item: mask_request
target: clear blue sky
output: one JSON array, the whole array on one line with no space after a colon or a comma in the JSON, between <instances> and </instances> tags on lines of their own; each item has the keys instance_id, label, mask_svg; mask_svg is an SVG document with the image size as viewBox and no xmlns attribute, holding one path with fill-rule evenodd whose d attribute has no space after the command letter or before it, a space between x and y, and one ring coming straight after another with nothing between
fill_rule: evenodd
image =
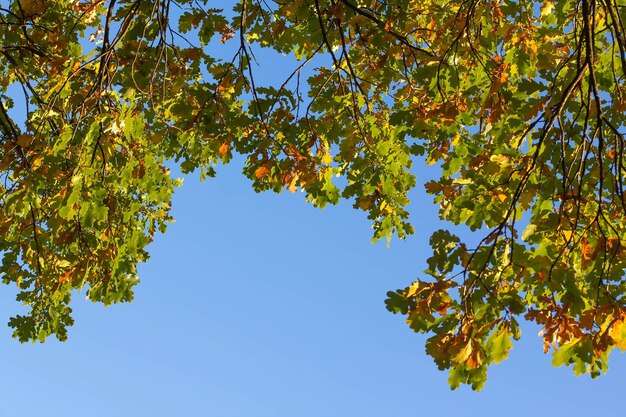
<instances>
[{"instance_id":1,"label":"clear blue sky","mask_svg":"<svg viewBox=\"0 0 626 417\"><path fill-rule=\"evenodd\" d=\"M201 183L190 177L175 196L174 212L177 222L151 246L152 259L141 267L141 279L134 303L106 308L78 296L74 301L76 323L65 343L50 340L44 344L20 344L11 338L9 329L1 326L0 416L38 417L195 416L236 417L393 417L438 415L493 416L624 416L623 395L626 366L624 355L613 354L610 372L597 380L574 376L569 369L550 367L550 356L543 355L537 327L528 328L521 343L516 345L509 360L491 369L485 390L477 394L466 388L451 392L446 383L447 375L438 371L423 349L424 337L411 332L401 318L384 310L385 291L407 285L424 267L427 237L437 225L434 208L420 192L414 192L412 207L417 234L406 241L393 240L391 247L370 244L369 222L347 203L321 211L304 204L302 194L255 194L235 165L221 168L217 178ZM18 311L11 288L2 285L0 317L7 318Z\"/></svg>"}]
</instances>

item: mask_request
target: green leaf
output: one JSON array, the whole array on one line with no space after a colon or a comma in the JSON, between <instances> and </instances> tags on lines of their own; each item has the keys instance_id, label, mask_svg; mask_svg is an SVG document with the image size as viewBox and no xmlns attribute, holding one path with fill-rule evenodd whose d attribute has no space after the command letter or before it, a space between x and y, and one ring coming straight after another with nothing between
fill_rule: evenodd
<instances>
[{"instance_id":1,"label":"green leaf","mask_svg":"<svg viewBox=\"0 0 626 417\"><path fill-rule=\"evenodd\" d=\"M508 358L509 352L513 345L511 340L512 334L505 325L499 325L491 334L487 340L486 349L490 358L495 364L499 363Z\"/></svg>"}]
</instances>

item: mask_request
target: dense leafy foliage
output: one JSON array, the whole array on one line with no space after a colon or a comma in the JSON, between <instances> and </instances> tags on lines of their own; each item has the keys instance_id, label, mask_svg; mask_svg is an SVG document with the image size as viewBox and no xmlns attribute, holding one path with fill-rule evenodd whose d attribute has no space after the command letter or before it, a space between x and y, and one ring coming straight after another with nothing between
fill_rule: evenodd
<instances>
[{"instance_id":1,"label":"dense leafy foliage","mask_svg":"<svg viewBox=\"0 0 626 417\"><path fill-rule=\"evenodd\" d=\"M407 192L417 184L411 164L425 162L441 172L441 179L424 184L440 208L441 219L475 230L476 242L466 242L444 229L431 236L433 252L425 272L429 277L388 295L388 310L406 315L411 329L428 335L426 350L441 369L449 369L452 388L466 382L479 390L485 382L487 366L505 359L519 332L520 317L541 324L546 351L554 350L554 365L573 365L574 372L596 376L607 369L607 357L613 347L626 348L624 147L625 143L626 5L617 0L510 1L506 0L369 0L298 0L286 2L240 1L228 6L203 0L16 0L0 3L0 176L0 249L3 253L2 279L19 287L18 300L30 308L28 314L10 319L20 341L66 338L72 290L86 288L88 298L105 304L131 300L137 263L147 259L146 245L170 220L170 200L177 183L167 166L212 177L215 164L229 161L234 153L247 156L244 172L256 190L303 190L312 204L321 207L348 198L373 221L375 239L410 235ZM255 79L255 53L263 47L292 58L293 70L276 84L263 85Z\"/></svg>"}]
</instances>

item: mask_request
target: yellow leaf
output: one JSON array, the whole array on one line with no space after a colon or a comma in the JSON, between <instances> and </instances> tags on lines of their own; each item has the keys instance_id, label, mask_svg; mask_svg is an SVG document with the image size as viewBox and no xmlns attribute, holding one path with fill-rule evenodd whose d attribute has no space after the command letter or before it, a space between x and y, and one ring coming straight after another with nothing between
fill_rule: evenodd
<instances>
[{"instance_id":1,"label":"yellow leaf","mask_svg":"<svg viewBox=\"0 0 626 417\"><path fill-rule=\"evenodd\" d=\"M500 154L495 154L490 156L490 161L498 164L501 166L506 166L510 165L509 158L508 156Z\"/></svg>"},{"instance_id":2,"label":"yellow leaf","mask_svg":"<svg viewBox=\"0 0 626 417\"><path fill-rule=\"evenodd\" d=\"M572 234L572 230L563 230L561 231L566 241L570 241L571 239Z\"/></svg>"},{"instance_id":3,"label":"yellow leaf","mask_svg":"<svg viewBox=\"0 0 626 417\"><path fill-rule=\"evenodd\" d=\"M458 143L461 137L459 132L456 132L454 136L452 137L451 144L454 146L456 146Z\"/></svg>"},{"instance_id":4,"label":"yellow leaf","mask_svg":"<svg viewBox=\"0 0 626 417\"><path fill-rule=\"evenodd\" d=\"M289 191L293 193L297 191L297 183L299 178L298 173L291 178L291 179L287 188L288 188Z\"/></svg>"},{"instance_id":5,"label":"yellow leaf","mask_svg":"<svg viewBox=\"0 0 626 417\"><path fill-rule=\"evenodd\" d=\"M552 11L554 8L554 3L550 1L544 1L543 5L541 8L541 17L544 17L552 13Z\"/></svg>"},{"instance_id":6,"label":"yellow leaf","mask_svg":"<svg viewBox=\"0 0 626 417\"><path fill-rule=\"evenodd\" d=\"M405 291L405 296L408 298L412 297L418 293L420 290L421 284L420 280L412 283L410 287L409 286L406 292Z\"/></svg>"},{"instance_id":7,"label":"yellow leaf","mask_svg":"<svg viewBox=\"0 0 626 417\"><path fill-rule=\"evenodd\" d=\"M612 326L609 331L609 335L610 335L614 342L616 347L618 347L623 350L626 350L626 327L624 321L618 319Z\"/></svg>"},{"instance_id":8,"label":"yellow leaf","mask_svg":"<svg viewBox=\"0 0 626 417\"><path fill-rule=\"evenodd\" d=\"M42 165L43 161L43 157L39 156L40 157L37 157L32 160L31 161L31 169L35 170L39 168Z\"/></svg>"},{"instance_id":9,"label":"yellow leaf","mask_svg":"<svg viewBox=\"0 0 626 417\"><path fill-rule=\"evenodd\" d=\"M470 357L472 353L473 347L471 339L461 348L459 352L450 358L454 363L460 364L464 364Z\"/></svg>"},{"instance_id":10,"label":"yellow leaf","mask_svg":"<svg viewBox=\"0 0 626 417\"><path fill-rule=\"evenodd\" d=\"M62 260L58 262L58 266L62 268L66 268L70 266L72 264L68 261L66 260Z\"/></svg>"},{"instance_id":11,"label":"yellow leaf","mask_svg":"<svg viewBox=\"0 0 626 417\"><path fill-rule=\"evenodd\" d=\"M322 158L323 163L328 166L330 165L333 159L331 155L328 153L326 153Z\"/></svg>"}]
</instances>

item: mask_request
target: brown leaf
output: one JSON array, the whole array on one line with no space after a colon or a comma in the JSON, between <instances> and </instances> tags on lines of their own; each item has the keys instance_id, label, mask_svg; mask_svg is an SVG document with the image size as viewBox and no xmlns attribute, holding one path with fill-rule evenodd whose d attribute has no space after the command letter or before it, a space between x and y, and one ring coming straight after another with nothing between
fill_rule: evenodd
<instances>
[{"instance_id":1,"label":"brown leaf","mask_svg":"<svg viewBox=\"0 0 626 417\"><path fill-rule=\"evenodd\" d=\"M362 210L367 211L373 204L372 198L369 196L363 196L365 197L361 197L358 201L358 205Z\"/></svg>"},{"instance_id":2,"label":"brown leaf","mask_svg":"<svg viewBox=\"0 0 626 417\"><path fill-rule=\"evenodd\" d=\"M22 148L26 148L29 147L33 139L33 136L28 134L23 134L18 136L17 141L18 145L22 147Z\"/></svg>"},{"instance_id":3,"label":"brown leaf","mask_svg":"<svg viewBox=\"0 0 626 417\"><path fill-rule=\"evenodd\" d=\"M430 181L424 184L424 187L426 191L430 194L436 194L440 192L443 188L441 184L433 180Z\"/></svg>"}]
</instances>

